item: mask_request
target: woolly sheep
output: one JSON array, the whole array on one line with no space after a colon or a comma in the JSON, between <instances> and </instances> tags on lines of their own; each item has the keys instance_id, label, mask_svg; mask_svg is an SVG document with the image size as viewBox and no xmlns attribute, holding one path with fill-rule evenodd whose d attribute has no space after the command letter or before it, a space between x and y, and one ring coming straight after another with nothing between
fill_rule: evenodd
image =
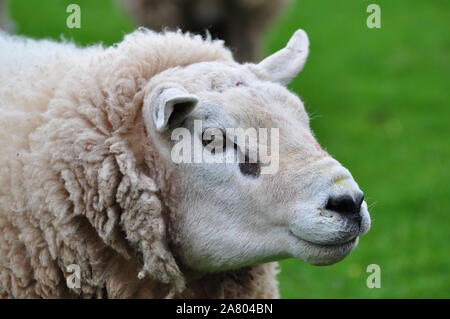
<instances>
[{"instance_id":1,"label":"woolly sheep","mask_svg":"<svg viewBox=\"0 0 450 319\"><path fill-rule=\"evenodd\" d=\"M0 35L0 194L0 296L12 298L171 298L273 298L278 296L276 260L293 256L315 265L331 264L343 259L356 245L359 237L369 229L370 219L361 191L349 172L323 150L316 142L309 127L308 118L301 100L284 87L302 68L308 53L308 38L301 29L295 33L285 48L256 64L237 64L222 43L179 32L157 33L142 29L128 35L117 46L80 48L72 44ZM240 164L175 163L170 156L174 143L170 135L178 128L191 129L195 119L202 120L205 126L275 128L279 129L279 169L273 174L247 174ZM65 280L71 275L71 265L79 266L81 286L69 286ZM242 145L236 145L236 151L245 152ZM204 145L193 144L205 152Z\"/></svg>"},{"instance_id":2,"label":"woolly sheep","mask_svg":"<svg viewBox=\"0 0 450 319\"><path fill-rule=\"evenodd\" d=\"M154 30L160 31L166 28L174 29L179 28L184 31L188 31L196 33L202 33L208 30L214 38L222 39L228 47L233 48L235 59L241 62L253 61L259 57L262 37L269 25L286 5L289 0L237 0L233 1L223 0L119 0L122 5L130 15L138 24Z\"/></svg>"}]
</instances>

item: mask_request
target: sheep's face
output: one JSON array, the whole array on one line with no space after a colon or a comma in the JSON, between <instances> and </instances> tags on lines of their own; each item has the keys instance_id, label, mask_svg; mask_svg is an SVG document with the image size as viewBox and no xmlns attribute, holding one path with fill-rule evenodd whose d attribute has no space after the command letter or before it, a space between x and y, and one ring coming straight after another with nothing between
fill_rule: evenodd
<instances>
[{"instance_id":1,"label":"sheep's face","mask_svg":"<svg viewBox=\"0 0 450 319\"><path fill-rule=\"evenodd\" d=\"M282 85L300 70L306 58L307 36L301 31L296 33L286 48L257 65L246 65L219 63L197 63L184 68L165 71L154 79L145 99L143 116L147 130L161 155L175 173L179 194L178 205L173 222L177 233L177 253L185 265L195 270L216 271L291 257L299 258L311 264L326 265L340 261L357 245L358 237L367 232L370 226L370 217L361 191L349 171L322 149L316 141L310 129L308 116L300 99ZM247 128L267 129L267 136L247 134L247 143L228 135L230 128ZM272 154L250 159L252 145L266 145ZM191 153L190 160L180 163L180 144L183 138ZM246 160L256 163L238 163Z\"/></svg>"}]
</instances>

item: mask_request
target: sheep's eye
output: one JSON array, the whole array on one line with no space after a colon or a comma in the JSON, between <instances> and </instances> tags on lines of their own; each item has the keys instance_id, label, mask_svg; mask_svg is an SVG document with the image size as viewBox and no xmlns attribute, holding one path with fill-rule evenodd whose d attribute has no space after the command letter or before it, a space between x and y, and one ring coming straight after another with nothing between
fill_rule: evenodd
<instances>
[{"instance_id":1,"label":"sheep's eye","mask_svg":"<svg viewBox=\"0 0 450 319\"><path fill-rule=\"evenodd\" d=\"M226 140L224 131L220 129L216 128L209 128L202 132L202 145L209 151L213 154L217 152L221 152L225 150L226 144Z\"/></svg>"},{"instance_id":2,"label":"sheep's eye","mask_svg":"<svg viewBox=\"0 0 450 319\"><path fill-rule=\"evenodd\" d=\"M246 156L245 162L241 163L239 163L239 167L242 174L247 176L254 177L259 177L261 173L261 164L258 162L254 163L250 163L249 164L248 159Z\"/></svg>"}]
</instances>

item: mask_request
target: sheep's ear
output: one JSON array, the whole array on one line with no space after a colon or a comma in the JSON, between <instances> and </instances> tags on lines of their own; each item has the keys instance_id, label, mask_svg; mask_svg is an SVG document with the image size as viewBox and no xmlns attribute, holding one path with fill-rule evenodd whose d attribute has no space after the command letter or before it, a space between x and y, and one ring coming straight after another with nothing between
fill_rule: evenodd
<instances>
[{"instance_id":1,"label":"sheep's ear","mask_svg":"<svg viewBox=\"0 0 450 319\"><path fill-rule=\"evenodd\" d=\"M309 50L309 41L306 32L302 30L297 30L287 44L285 48L282 49L261 61L257 66L264 73L274 82L278 82L284 85L288 84L302 69L308 56Z\"/></svg>"},{"instance_id":2,"label":"sheep's ear","mask_svg":"<svg viewBox=\"0 0 450 319\"><path fill-rule=\"evenodd\" d=\"M155 128L158 132L164 132L182 123L189 113L190 114L197 104L198 100L197 96L190 94L182 87L178 85L170 86L166 85L155 88L150 96L145 100L144 105L145 118L150 119L149 113L151 113L151 117Z\"/></svg>"}]
</instances>

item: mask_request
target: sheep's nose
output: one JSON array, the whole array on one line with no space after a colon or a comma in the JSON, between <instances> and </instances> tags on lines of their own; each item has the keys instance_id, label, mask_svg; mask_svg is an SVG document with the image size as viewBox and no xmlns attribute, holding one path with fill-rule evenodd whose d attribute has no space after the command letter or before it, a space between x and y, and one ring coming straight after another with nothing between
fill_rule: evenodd
<instances>
[{"instance_id":1,"label":"sheep's nose","mask_svg":"<svg viewBox=\"0 0 450 319\"><path fill-rule=\"evenodd\" d=\"M361 218L360 211L362 203L364 199L364 196L361 192L354 197L347 195L343 195L336 197L330 197L327 202L326 209L336 212L345 217L358 223L361 223Z\"/></svg>"}]
</instances>

